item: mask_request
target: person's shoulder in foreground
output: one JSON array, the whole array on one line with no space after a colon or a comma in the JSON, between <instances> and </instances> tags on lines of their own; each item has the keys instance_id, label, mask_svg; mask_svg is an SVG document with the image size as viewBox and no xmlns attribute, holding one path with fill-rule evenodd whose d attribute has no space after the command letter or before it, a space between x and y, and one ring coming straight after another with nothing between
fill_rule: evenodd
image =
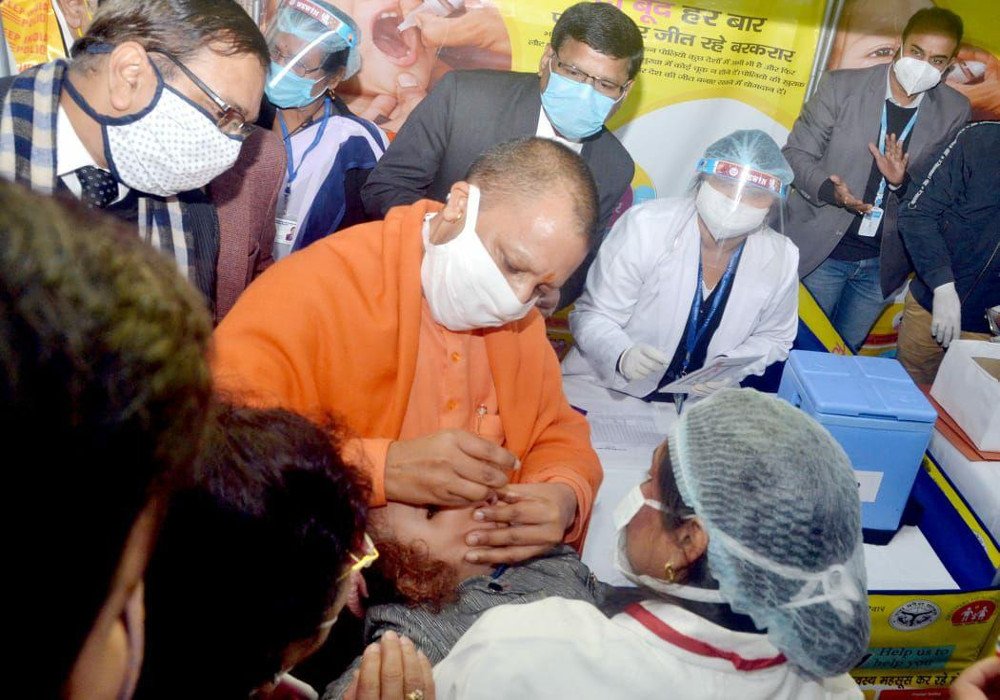
<instances>
[{"instance_id":1,"label":"person's shoulder in foreground","mask_svg":"<svg viewBox=\"0 0 1000 700\"><path fill-rule=\"evenodd\" d=\"M175 265L118 224L74 203L55 201L0 181L0 416L5 430L20 441L4 454L9 491L37 502L20 516L26 531L11 541L11 555L33 575L14 578L7 590L26 614L15 612L8 626L21 642L11 661L19 667L37 665L37 650L44 649L45 671L31 681L37 697L90 698L94 688L104 688L110 697L128 697L140 663L134 652L141 648L141 584L145 564L155 541L162 503L177 482L184 479L201 434L211 388L206 355L212 326L201 298L177 273Z\"/></svg>"}]
</instances>

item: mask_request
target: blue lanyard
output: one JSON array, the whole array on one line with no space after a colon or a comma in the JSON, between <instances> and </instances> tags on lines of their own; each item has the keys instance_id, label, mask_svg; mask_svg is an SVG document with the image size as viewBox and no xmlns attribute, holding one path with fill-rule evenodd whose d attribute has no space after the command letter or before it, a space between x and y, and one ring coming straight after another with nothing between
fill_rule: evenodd
<instances>
[{"instance_id":1,"label":"blue lanyard","mask_svg":"<svg viewBox=\"0 0 1000 700\"><path fill-rule=\"evenodd\" d=\"M297 166L294 165L294 155L287 126L279 109L278 114L279 123L283 134L283 140L287 155L286 167L287 171L287 178L285 188L286 196L290 193L291 186L297 177L299 171L308 156L322 140L331 114L332 100L326 96L324 106L324 116L316 135L310 145L303 154Z\"/></svg>"},{"instance_id":2,"label":"blue lanyard","mask_svg":"<svg viewBox=\"0 0 1000 700\"><path fill-rule=\"evenodd\" d=\"M685 358L681 368L681 375L686 373L696 347L710 326L729 287L732 283L735 276L735 272L746 242L744 241L734 252L720 281L715 290L715 297L703 322L699 327L698 320L703 302L702 288L703 276L701 257L699 251L699 264L696 288L688 321Z\"/></svg>"},{"instance_id":3,"label":"blue lanyard","mask_svg":"<svg viewBox=\"0 0 1000 700\"><path fill-rule=\"evenodd\" d=\"M881 127L879 141L879 152L885 154L885 143L887 136L887 107L884 102L881 117ZM915 124L919 111L919 107L914 113L898 138L898 141L905 141ZM876 208L881 207L887 184L886 180L883 176L881 180L874 204Z\"/></svg>"}]
</instances>

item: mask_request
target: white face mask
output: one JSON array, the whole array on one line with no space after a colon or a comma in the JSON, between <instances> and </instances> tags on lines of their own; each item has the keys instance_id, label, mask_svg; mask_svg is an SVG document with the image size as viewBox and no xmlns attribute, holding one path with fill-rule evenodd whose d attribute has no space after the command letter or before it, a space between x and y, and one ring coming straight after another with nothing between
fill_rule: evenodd
<instances>
[{"instance_id":1,"label":"white face mask","mask_svg":"<svg viewBox=\"0 0 1000 700\"><path fill-rule=\"evenodd\" d=\"M109 117L95 111L67 80L66 85L71 96L89 116L102 126L108 167L116 179L131 188L150 195L166 197L203 187L234 165L239 156L244 140L222 134L211 115L166 84L155 67L158 83L157 92L149 106L140 113L120 118Z\"/></svg>"},{"instance_id":2,"label":"white face mask","mask_svg":"<svg viewBox=\"0 0 1000 700\"><path fill-rule=\"evenodd\" d=\"M760 229L769 211L735 201L706 182L701 183L696 200L696 209L712 236L717 241L738 237Z\"/></svg>"},{"instance_id":3,"label":"white face mask","mask_svg":"<svg viewBox=\"0 0 1000 700\"><path fill-rule=\"evenodd\" d=\"M150 194L164 197L203 187L234 165L242 147L242 140L223 135L209 115L167 86L162 91L150 110L131 123L104 126L109 166L116 178L129 187Z\"/></svg>"},{"instance_id":4,"label":"white face mask","mask_svg":"<svg viewBox=\"0 0 1000 700\"><path fill-rule=\"evenodd\" d=\"M617 535L617 544L614 564L624 577L635 584L667 595L688 600L710 603L725 603L720 591L673 583L644 574L636 574L632 568L628 558L626 528L644 504L663 512L668 512L667 508L660 502L645 498L638 483L626 495L616 508L614 514L614 523Z\"/></svg>"},{"instance_id":5,"label":"white face mask","mask_svg":"<svg viewBox=\"0 0 1000 700\"><path fill-rule=\"evenodd\" d=\"M942 73L925 61L910 57L903 57L893 62L893 70L897 80L909 97L930 89L937 85L942 77Z\"/></svg>"},{"instance_id":6,"label":"white face mask","mask_svg":"<svg viewBox=\"0 0 1000 700\"><path fill-rule=\"evenodd\" d=\"M424 226L424 256L421 268L421 278L423 293L435 321L452 331L457 332L489 327L497 327L524 318L534 305L535 299L522 304L475 231L479 210L480 192L476 186L470 184L465 226L457 236L448 242L437 245L429 242L429 225Z\"/></svg>"}]
</instances>

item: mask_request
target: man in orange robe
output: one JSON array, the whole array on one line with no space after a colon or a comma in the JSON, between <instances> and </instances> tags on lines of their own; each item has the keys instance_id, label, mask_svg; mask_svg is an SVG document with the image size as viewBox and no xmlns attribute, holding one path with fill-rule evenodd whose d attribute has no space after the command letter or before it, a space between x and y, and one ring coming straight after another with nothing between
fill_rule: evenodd
<instances>
[{"instance_id":1,"label":"man in orange robe","mask_svg":"<svg viewBox=\"0 0 1000 700\"><path fill-rule=\"evenodd\" d=\"M333 413L341 417L358 438L373 484L372 505L383 505L387 500L436 507L481 504L472 517L484 525L466 536L466 561L483 564L520 561L540 554L562 540L580 548L602 474L585 419L569 406L563 394L559 366L533 302L565 281L587 254L597 210L596 190L587 166L575 153L552 141L532 138L509 142L490 149L471 167L467 179L452 186L447 205L426 201L391 210L385 221L362 225L319 241L273 267L248 289L216 331L215 375L220 389L258 404L276 404L310 415Z\"/></svg>"}]
</instances>

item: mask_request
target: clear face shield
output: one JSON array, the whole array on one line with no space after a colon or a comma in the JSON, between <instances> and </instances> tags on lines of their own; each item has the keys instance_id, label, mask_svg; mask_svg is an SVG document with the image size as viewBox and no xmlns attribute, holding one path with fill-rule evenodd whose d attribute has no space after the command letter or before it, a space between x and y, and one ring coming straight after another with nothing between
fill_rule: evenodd
<instances>
[{"instance_id":1,"label":"clear face shield","mask_svg":"<svg viewBox=\"0 0 1000 700\"><path fill-rule=\"evenodd\" d=\"M702 158L697 165L698 176L694 184L695 205L702 233L702 254L721 261L730 261L732 252L751 234L768 229L783 233L783 204L788 192L788 185L775 176L748 166L719 158Z\"/></svg>"},{"instance_id":2,"label":"clear face shield","mask_svg":"<svg viewBox=\"0 0 1000 700\"><path fill-rule=\"evenodd\" d=\"M282 0L275 16L271 21L265 36L270 52L272 62L267 78L266 89L269 100L279 107L288 108L304 106L324 93L322 85L329 78L345 80L356 72L360 64L357 49L360 38L357 31L344 17L320 4L309 0ZM331 72L326 64L331 56L348 48L351 52L344 67Z\"/></svg>"}]
</instances>

